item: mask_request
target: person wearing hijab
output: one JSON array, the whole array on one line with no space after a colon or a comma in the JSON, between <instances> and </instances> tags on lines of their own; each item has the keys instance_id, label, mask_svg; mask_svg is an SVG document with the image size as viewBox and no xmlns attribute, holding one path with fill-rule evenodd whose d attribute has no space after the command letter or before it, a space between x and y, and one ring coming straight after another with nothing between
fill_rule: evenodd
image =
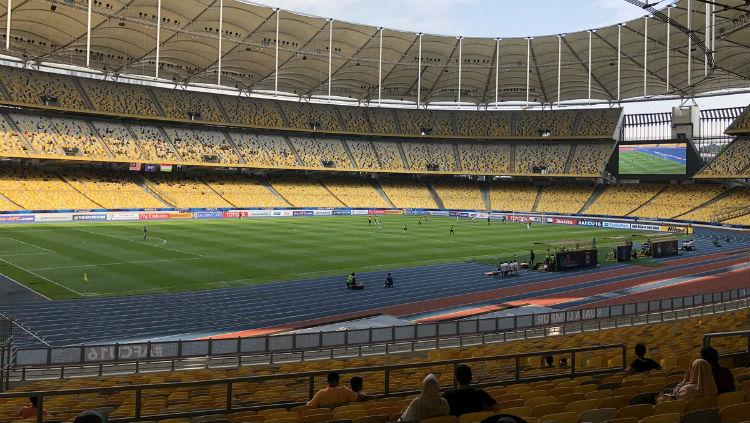
<instances>
[{"instance_id":1,"label":"person wearing hijab","mask_svg":"<svg viewBox=\"0 0 750 423\"><path fill-rule=\"evenodd\" d=\"M683 381L674 388L673 395L676 399L681 399L686 400L699 397L709 397L716 396L718 391L713 376L710 363L703 359L696 359L691 366Z\"/></svg>"},{"instance_id":2,"label":"person wearing hijab","mask_svg":"<svg viewBox=\"0 0 750 423\"><path fill-rule=\"evenodd\" d=\"M423 381L421 394L411 402L400 418L400 421L419 422L423 419L440 416L448 415L450 411L448 403L440 394L439 384L437 379L434 374L428 374Z\"/></svg>"}]
</instances>

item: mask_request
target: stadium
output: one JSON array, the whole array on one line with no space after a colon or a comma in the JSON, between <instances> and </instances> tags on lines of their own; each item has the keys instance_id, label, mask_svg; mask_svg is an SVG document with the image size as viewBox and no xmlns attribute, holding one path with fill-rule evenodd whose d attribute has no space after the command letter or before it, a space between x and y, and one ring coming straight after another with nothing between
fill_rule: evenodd
<instances>
[{"instance_id":1,"label":"stadium","mask_svg":"<svg viewBox=\"0 0 750 423\"><path fill-rule=\"evenodd\" d=\"M8 0L0 3L0 33L5 44L0 60L0 422L337 423L476 423L742 423L750 420L750 104L750 3L745 0L623 0L641 15L620 23L561 34L507 37L435 35L311 15L238 0ZM669 111L642 112L659 100L674 102ZM700 107L705 98L720 106Z\"/></svg>"}]
</instances>

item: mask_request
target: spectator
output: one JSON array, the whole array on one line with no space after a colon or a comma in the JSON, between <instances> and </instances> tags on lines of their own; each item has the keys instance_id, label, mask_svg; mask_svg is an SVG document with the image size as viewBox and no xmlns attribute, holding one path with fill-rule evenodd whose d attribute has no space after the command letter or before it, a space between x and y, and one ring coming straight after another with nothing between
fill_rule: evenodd
<instances>
[{"instance_id":1,"label":"spectator","mask_svg":"<svg viewBox=\"0 0 750 423\"><path fill-rule=\"evenodd\" d=\"M356 402L359 396L353 391L346 387L339 386L340 376L337 372L330 372L327 377L328 387L317 392L314 396L307 404L310 408L316 408L325 407L334 408L338 406Z\"/></svg>"},{"instance_id":2,"label":"spectator","mask_svg":"<svg viewBox=\"0 0 750 423\"><path fill-rule=\"evenodd\" d=\"M98 411L94 410L88 410L79 414L72 423L107 423L107 416Z\"/></svg>"},{"instance_id":3,"label":"spectator","mask_svg":"<svg viewBox=\"0 0 750 423\"><path fill-rule=\"evenodd\" d=\"M653 370L660 370L661 368L660 364L650 358L645 357L646 351L646 347L644 343L639 343L635 345L635 351L636 357L628 368L628 372L634 373L637 372L647 372Z\"/></svg>"},{"instance_id":4,"label":"spectator","mask_svg":"<svg viewBox=\"0 0 750 423\"><path fill-rule=\"evenodd\" d=\"M357 394L357 402L363 402L377 399L373 396L367 395L363 390L363 379L358 376L353 376L350 381L351 390Z\"/></svg>"},{"instance_id":5,"label":"spectator","mask_svg":"<svg viewBox=\"0 0 750 423\"><path fill-rule=\"evenodd\" d=\"M28 398L31 405L22 407L16 412L16 417L21 418L33 418L37 416L38 397L32 396ZM48 416L49 414L47 410L43 410L43 415Z\"/></svg>"},{"instance_id":6,"label":"spectator","mask_svg":"<svg viewBox=\"0 0 750 423\"><path fill-rule=\"evenodd\" d=\"M440 396L439 384L434 374L428 374L423 381L421 394L414 399L409 405L400 418L401 421L418 422L427 418L448 415L450 411L448 401Z\"/></svg>"},{"instance_id":7,"label":"spectator","mask_svg":"<svg viewBox=\"0 0 750 423\"><path fill-rule=\"evenodd\" d=\"M546 355L548 356L544 356L543 368L544 367L550 368L554 367L554 357L550 355Z\"/></svg>"},{"instance_id":8,"label":"spectator","mask_svg":"<svg viewBox=\"0 0 750 423\"><path fill-rule=\"evenodd\" d=\"M696 359L691 366L689 370L686 374L685 379L674 388L672 396L677 399L688 400L692 398L703 397L711 397L717 395L717 387L714 380L709 362L703 359Z\"/></svg>"},{"instance_id":9,"label":"spectator","mask_svg":"<svg viewBox=\"0 0 750 423\"><path fill-rule=\"evenodd\" d=\"M447 401L450 407L450 414L457 416L473 412L485 411L490 410L497 411L498 407L496 402L491 396L481 389L475 389L469 386L472 380L472 373L470 368L466 365L458 365L455 371L455 378L458 388L450 390L444 393L443 396Z\"/></svg>"},{"instance_id":10,"label":"spectator","mask_svg":"<svg viewBox=\"0 0 750 423\"><path fill-rule=\"evenodd\" d=\"M701 349L700 353L701 357L711 365L711 369L718 394L729 392L733 392L736 390L734 377L730 369L727 368L720 365L718 352L714 347L706 346Z\"/></svg>"}]
</instances>

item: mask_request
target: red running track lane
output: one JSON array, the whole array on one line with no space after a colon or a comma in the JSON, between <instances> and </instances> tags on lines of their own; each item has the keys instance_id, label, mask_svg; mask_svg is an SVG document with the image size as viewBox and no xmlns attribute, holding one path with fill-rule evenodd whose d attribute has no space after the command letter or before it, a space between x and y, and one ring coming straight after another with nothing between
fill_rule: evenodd
<instances>
[{"instance_id":1,"label":"red running track lane","mask_svg":"<svg viewBox=\"0 0 750 423\"><path fill-rule=\"evenodd\" d=\"M719 263L710 263L700 264L690 268L666 272L660 274L633 278L611 283L604 283L595 286L572 290L557 294L551 294L546 296L536 297L531 296L521 300L509 302L508 305L518 306L526 304L531 304L541 306L550 306L562 303L579 300L595 295L648 284L678 277L688 277L692 275L709 271L717 271L738 264L747 263L747 258L743 257L738 257L736 259ZM655 299L654 291L646 291L651 292L650 297ZM615 298L622 301L623 296ZM717 290L712 288L711 291Z\"/></svg>"},{"instance_id":2,"label":"red running track lane","mask_svg":"<svg viewBox=\"0 0 750 423\"><path fill-rule=\"evenodd\" d=\"M646 291L626 295L615 298L600 301L587 304L578 308L587 308L626 303L642 302L659 298L669 298L693 295L709 292L715 292L741 288L750 288L750 269L736 269L714 275L701 277L689 280L681 283Z\"/></svg>"},{"instance_id":3,"label":"red running track lane","mask_svg":"<svg viewBox=\"0 0 750 423\"><path fill-rule=\"evenodd\" d=\"M562 278L552 281L542 281L521 286L501 288L437 299L412 302L392 306L359 311L264 328L245 330L205 337L199 339L227 339L241 337L258 336L284 332L328 324L341 321L353 320L380 314L400 316L446 309L447 308L490 301L501 298L553 288L559 288L589 282L600 281L604 282L609 279L620 276L636 276L656 269L652 267L636 266L628 266L610 271L602 271ZM662 269L686 264L699 263L707 260L724 258L748 250L730 250L701 256L697 256L675 259L666 262ZM698 273L697 267L689 270L666 272L650 277L650 282ZM604 292L612 291L613 284L606 285ZM529 303L528 297L523 301L524 305ZM563 296L558 302L568 301ZM598 287L592 287L585 290L593 290ZM559 295L570 295L568 292ZM727 264L722 263L719 268ZM637 279L649 279L645 277ZM590 293L584 296L594 295Z\"/></svg>"}]
</instances>

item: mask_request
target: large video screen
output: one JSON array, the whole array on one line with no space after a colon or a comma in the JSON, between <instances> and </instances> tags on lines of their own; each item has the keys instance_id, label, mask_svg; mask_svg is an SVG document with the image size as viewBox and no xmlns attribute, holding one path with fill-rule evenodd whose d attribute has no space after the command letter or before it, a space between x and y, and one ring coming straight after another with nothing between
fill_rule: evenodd
<instances>
[{"instance_id":1,"label":"large video screen","mask_svg":"<svg viewBox=\"0 0 750 423\"><path fill-rule=\"evenodd\" d=\"M631 144L619 146L619 174L646 175L681 175L686 173L686 159L687 147L685 143L663 143L659 144Z\"/></svg>"}]
</instances>

